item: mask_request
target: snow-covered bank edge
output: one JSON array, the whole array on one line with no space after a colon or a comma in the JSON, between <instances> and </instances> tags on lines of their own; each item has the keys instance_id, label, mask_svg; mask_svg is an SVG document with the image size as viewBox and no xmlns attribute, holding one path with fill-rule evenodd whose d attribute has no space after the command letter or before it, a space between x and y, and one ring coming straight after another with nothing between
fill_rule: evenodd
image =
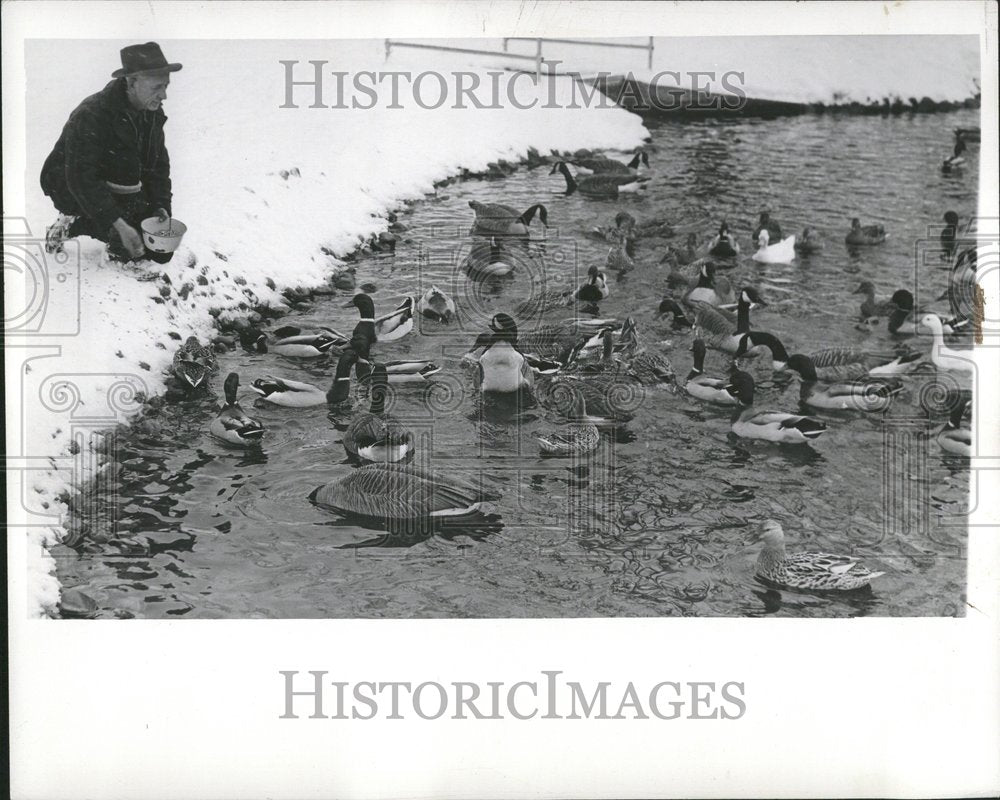
<instances>
[{"instance_id":1,"label":"snow-covered bank edge","mask_svg":"<svg viewBox=\"0 0 1000 800\"><path fill-rule=\"evenodd\" d=\"M566 153L586 148L623 152L641 144L648 135L638 116L616 109L577 109L568 120L564 108L530 114L513 109L466 112L453 119L454 136L444 138L436 127L417 128L424 120L388 119L409 137L398 136L398 149L374 145L381 168L376 176L345 161L366 162L371 156L367 121L345 135L337 155L271 150L250 167L229 158L229 175L215 163L203 167L215 171L242 208L180 210L176 198L184 196L184 181L175 182L175 213L186 221L210 218L216 226L199 232L197 223L170 264L125 268L106 263L100 242L81 240L82 337L65 340L63 357L87 369L73 388L80 406L103 408L123 385L129 395L105 430L121 425L142 425L163 402L164 378L179 342L191 334L210 342L268 317L279 316L315 293L332 293L331 280L349 259L379 245L379 237L391 230L395 213L456 179L500 178L521 167L548 162L540 153ZM60 588L50 548L64 541L93 540L94 531L80 527L73 509L89 507L88 492L97 492L113 467L98 445L80 460L65 406L46 418L47 403L59 390L42 371L25 374L26 395L44 398L33 425L32 448L50 458L53 469L36 475L28 490L42 513L59 516L67 525L28 529L28 613L35 617L60 616ZM72 594L62 610L64 616L88 614L86 599ZM317 205L329 209L333 224L320 225ZM290 123L287 114L270 134L277 140ZM289 239L303 230L317 233L309 242ZM217 141L220 157L229 137L220 131ZM299 118L309 125L317 125L317 115ZM55 313L71 313L70 308L52 308ZM238 175L235 166L252 172Z\"/></svg>"}]
</instances>

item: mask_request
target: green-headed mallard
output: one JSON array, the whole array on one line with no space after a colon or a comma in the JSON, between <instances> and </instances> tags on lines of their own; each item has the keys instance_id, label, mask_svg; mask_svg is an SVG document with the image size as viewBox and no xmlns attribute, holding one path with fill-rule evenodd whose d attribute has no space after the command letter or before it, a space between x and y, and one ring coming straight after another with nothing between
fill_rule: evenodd
<instances>
[{"instance_id":1,"label":"green-headed mallard","mask_svg":"<svg viewBox=\"0 0 1000 800\"><path fill-rule=\"evenodd\" d=\"M251 446L259 443L265 432L264 426L258 421L247 416L237 400L237 395L239 384L239 375L234 372L228 375L224 383L225 404L219 414L212 422L209 427L209 432L215 437L227 443L239 446Z\"/></svg>"},{"instance_id":2,"label":"green-headed mallard","mask_svg":"<svg viewBox=\"0 0 1000 800\"><path fill-rule=\"evenodd\" d=\"M650 179L649 177L629 174L597 174L579 178L574 178L565 163L561 161L554 165L550 174L561 172L565 179L567 189L565 194L570 195L577 191L584 196L599 198L617 198L619 194L639 191Z\"/></svg>"},{"instance_id":3,"label":"green-headed mallard","mask_svg":"<svg viewBox=\"0 0 1000 800\"><path fill-rule=\"evenodd\" d=\"M346 338L327 333L288 336L268 342L265 336L258 339L256 350L260 353L270 352L282 356L298 358L315 358L330 354L336 354L349 343Z\"/></svg>"},{"instance_id":4,"label":"green-headed mallard","mask_svg":"<svg viewBox=\"0 0 1000 800\"><path fill-rule=\"evenodd\" d=\"M752 376L740 370L734 370L727 389L740 403L732 418L731 431L741 437L779 443L799 444L813 441L822 435L827 429L825 423L809 417L781 412L761 411L753 407L755 386Z\"/></svg>"},{"instance_id":5,"label":"green-headed mallard","mask_svg":"<svg viewBox=\"0 0 1000 800\"><path fill-rule=\"evenodd\" d=\"M572 164L581 175L592 174L609 174L636 175L641 165L649 167L648 155L643 151L638 151L628 164L602 155L582 158L570 159L568 163Z\"/></svg>"},{"instance_id":6,"label":"green-headed mallard","mask_svg":"<svg viewBox=\"0 0 1000 800\"><path fill-rule=\"evenodd\" d=\"M785 549L784 535L781 525L772 519L764 523L760 538L765 544L757 560L755 570L757 577L778 586L795 589L830 591L851 591L869 586L870 581L885 574L884 572L872 572L851 557L819 553L800 553L788 556Z\"/></svg>"},{"instance_id":7,"label":"green-headed mallard","mask_svg":"<svg viewBox=\"0 0 1000 800\"><path fill-rule=\"evenodd\" d=\"M568 457L588 454L596 449L600 443L600 433L596 425L588 419L586 402L582 392L573 392L567 416L569 422L555 431L536 435L542 454Z\"/></svg>"},{"instance_id":8,"label":"green-headed mallard","mask_svg":"<svg viewBox=\"0 0 1000 800\"><path fill-rule=\"evenodd\" d=\"M381 520L419 520L432 518L464 516L478 511L483 503L498 499L499 493L488 491L455 477L432 472L410 465L382 463L371 463L363 466L315 490L309 497L316 503L339 511Z\"/></svg>"},{"instance_id":9,"label":"green-headed mallard","mask_svg":"<svg viewBox=\"0 0 1000 800\"><path fill-rule=\"evenodd\" d=\"M588 276L584 283L576 290L575 295L576 299L586 302L594 303L607 298L610 294L610 290L607 283L606 274L593 265L588 270Z\"/></svg>"},{"instance_id":10,"label":"green-headed mallard","mask_svg":"<svg viewBox=\"0 0 1000 800\"><path fill-rule=\"evenodd\" d=\"M350 457L366 461L381 462L397 462L405 458L413 450L413 435L394 418L385 412L385 402L388 389L388 375L384 365L376 363L373 368L370 379L371 383L371 402L369 410L353 418L343 438L344 448Z\"/></svg>"},{"instance_id":11,"label":"green-headed mallard","mask_svg":"<svg viewBox=\"0 0 1000 800\"><path fill-rule=\"evenodd\" d=\"M939 432L936 438L941 449L951 454L963 456L969 459L972 455L972 436L971 429L963 426L962 422L969 400L962 398L952 410L948 421Z\"/></svg>"},{"instance_id":12,"label":"green-headed mallard","mask_svg":"<svg viewBox=\"0 0 1000 800\"><path fill-rule=\"evenodd\" d=\"M359 360L358 352L348 347L340 356L331 388L328 392L314 385L285 378L268 377L254 380L250 386L265 402L284 407L301 408L322 405L326 403L339 403L347 400L350 387L350 370Z\"/></svg>"},{"instance_id":13,"label":"green-headed mallard","mask_svg":"<svg viewBox=\"0 0 1000 800\"><path fill-rule=\"evenodd\" d=\"M434 284L422 296L418 302L417 309L423 316L446 323L451 321L455 316L456 311L454 301Z\"/></svg>"},{"instance_id":14,"label":"green-headed mallard","mask_svg":"<svg viewBox=\"0 0 1000 800\"><path fill-rule=\"evenodd\" d=\"M867 376L863 378L820 383L815 366L809 357L801 354L795 354L789 357L787 364L788 369L798 374L801 380L800 401L804 404L813 408L833 410L852 410L866 412L882 412L887 410L894 396L902 391L903 385L899 378Z\"/></svg>"},{"instance_id":15,"label":"green-headed mallard","mask_svg":"<svg viewBox=\"0 0 1000 800\"><path fill-rule=\"evenodd\" d=\"M370 343L394 341L409 333L413 327L414 301L412 296L406 296L403 301L395 310L379 318L375 317L374 302L369 294L357 293L344 307L357 307L361 316L352 334L352 338L362 336L369 339Z\"/></svg>"},{"instance_id":16,"label":"green-headed mallard","mask_svg":"<svg viewBox=\"0 0 1000 800\"><path fill-rule=\"evenodd\" d=\"M719 258L734 258L739 255L740 249L739 245L735 237L729 230L727 222L723 221L716 236L710 242L708 246L709 255Z\"/></svg>"},{"instance_id":17,"label":"green-headed mallard","mask_svg":"<svg viewBox=\"0 0 1000 800\"><path fill-rule=\"evenodd\" d=\"M470 199L469 206L475 213L475 218L471 232L473 235L527 237L531 233L528 228L536 213L543 225L547 227L547 210L544 205L538 204L533 205L523 212L505 204L493 203L483 203Z\"/></svg>"},{"instance_id":18,"label":"green-headed mallard","mask_svg":"<svg viewBox=\"0 0 1000 800\"><path fill-rule=\"evenodd\" d=\"M739 404L737 398L727 390L729 379L714 378L704 374L704 362L706 354L706 345L702 339L696 338L692 344L693 360L692 368L687 377L684 388L688 394L700 400L717 404L733 406Z\"/></svg>"},{"instance_id":19,"label":"green-headed mallard","mask_svg":"<svg viewBox=\"0 0 1000 800\"><path fill-rule=\"evenodd\" d=\"M755 244L759 244L760 233L766 230L769 241L778 242L782 240L782 231L779 223L771 219L768 211L761 211L759 215L759 221L757 226L752 233L752 239Z\"/></svg>"},{"instance_id":20,"label":"green-headed mallard","mask_svg":"<svg viewBox=\"0 0 1000 800\"><path fill-rule=\"evenodd\" d=\"M875 224L862 226L859 218L853 218L851 221L851 228L845 238L847 245L863 246L877 245L883 243L887 237L883 226L879 224Z\"/></svg>"}]
</instances>

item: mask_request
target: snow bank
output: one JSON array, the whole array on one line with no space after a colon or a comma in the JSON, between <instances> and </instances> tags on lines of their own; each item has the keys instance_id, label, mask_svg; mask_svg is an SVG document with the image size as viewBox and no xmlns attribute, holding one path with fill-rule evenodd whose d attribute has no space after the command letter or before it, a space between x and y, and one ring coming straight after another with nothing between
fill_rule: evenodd
<instances>
[{"instance_id":1,"label":"snow bank","mask_svg":"<svg viewBox=\"0 0 1000 800\"><path fill-rule=\"evenodd\" d=\"M306 67L295 78L309 77L309 59L328 60L327 71L461 69L462 62L432 53L403 53L385 65L382 41L297 43L163 41L166 56L185 65L173 78L165 108L174 186L174 215L190 227L184 243L169 265L137 270L102 263L103 245L88 239L81 240L81 334L52 340L63 348L59 358L36 359L21 377L28 439L26 453L51 459L52 469L31 473L26 491L34 513L65 514L59 495L105 468L100 457L68 457L71 434L123 420L139 408L136 393L159 394L177 342L167 334L211 336L214 308L230 315L254 305L283 306L282 289L324 285L337 261L320 248L342 257L385 228L389 210L434 190L434 183L463 170L481 171L497 160L518 161L533 147L542 152L583 148L629 149L641 143L647 132L638 118L620 109L454 109L426 110L409 101L403 109L309 109L312 89L296 90L298 109L280 108L285 98L283 60L298 60ZM31 42L27 48L28 102L29 225L38 237L56 214L37 186L37 172L72 108L87 95L103 87L118 59L119 42ZM35 533L29 547L33 585L31 612L50 612L57 600L50 575L53 564L44 553L45 535ZM75 293L62 292L51 299L50 318L66 320L74 314ZM549 88L519 80L517 95L523 105ZM571 81L560 77L554 86L559 104L565 104ZM170 284L142 279L166 273Z\"/></svg>"}]
</instances>

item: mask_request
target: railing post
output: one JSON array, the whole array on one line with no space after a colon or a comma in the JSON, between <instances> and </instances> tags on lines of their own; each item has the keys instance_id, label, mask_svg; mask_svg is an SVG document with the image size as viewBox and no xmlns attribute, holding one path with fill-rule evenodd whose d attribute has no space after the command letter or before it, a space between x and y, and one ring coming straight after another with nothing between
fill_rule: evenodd
<instances>
[{"instance_id":1,"label":"railing post","mask_svg":"<svg viewBox=\"0 0 1000 800\"><path fill-rule=\"evenodd\" d=\"M535 56L536 66L536 83L540 81L541 75L542 51L542 38L536 38L536 52Z\"/></svg>"},{"instance_id":2,"label":"railing post","mask_svg":"<svg viewBox=\"0 0 1000 800\"><path fill-rule=\"evenodd\" d=\"M392 43L390 39L385 39L385 58L388 59L390 54Z\"/></svg>"},{"instance_id":3,"label":"railing post","mask_svg":"<svg viewBox=\"0 0 1000 800\"><path fill-rule=\"evenodd\" d=\"M508 45L509 37L504 37L502 40L502 48L505 53L506 53L508 49Z\"/></svg>"},{"instance_id":4,"label":"railing post","mask_svg":"<svg viewBox=\"0 0 1000 800\"><path fill-rule=\"evenodd\" d=\"M647 68L652 69L654 46L654 37L650 36L649 38L648 53L648 61Z\"/></svg>"}]
</instances>

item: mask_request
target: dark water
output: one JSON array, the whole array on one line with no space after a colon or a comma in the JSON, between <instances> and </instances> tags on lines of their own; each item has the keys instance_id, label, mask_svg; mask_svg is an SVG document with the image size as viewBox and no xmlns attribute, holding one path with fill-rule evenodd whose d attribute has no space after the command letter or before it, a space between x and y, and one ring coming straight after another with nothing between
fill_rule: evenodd
<instances>
[{"instance_id":1,"label":"dark water","mask_svg":"<svg viewBox=\"0 0 1000 800\"><path fill-rule=\"evenodd\" d=\"M480 473L504 495L477 524L408 537L360 527L307 502L312 489L351 470L339 440L350 414L254 406L247 386L254 377L275 374L328 386L333 364L233 352L220 356L221 372L240 371L243 404L269 428L262 451L236 452L208 436L213 402L193 401L165 409L157 436L132 434L119 442L119 544L109 543L59 559L63 583L80 586L99 601L101 616L174 617L501 617L715 615L951 615L963 613L968 469L940 451L921 407L933 374L915 377L886 417L822 413L831 431L813 446L791 448L730 437L728 413L663 390L648 390L631 422L606 440L592 460L577 464L539 457L531 434L556 422L541 409L483 414L459 357L493 312L514 309L537 286L573 285L591 263L603 264L608 247L583 235L624 207L642 221L669 221L678 236L640 240L634 273L612 281L612 296L600 306L601 317L634 315L647 342L660 342L682 378L690 367L690 335L676 335L654 313L666 287L661 254L693 230L704 243L724 216L747 252L757 210L765 203L788 235L809 224L826 238L825 251L787 265L758 265L744 258L729 278L759 287L771 306L754 313L754 327L778 333L794 353L842 344L887 349L889 336L854 329L859 299L850 293L861 279L873 279L882 296L907 285L927 304L947 286L948 271L936 257L916 259L925 239L936 240L944 210L953 209L965 220L976 211L976 157L964 172L943 176L937 165L951 151L953 127L978 124L977 111L942 115L665 124L654 129L653 183L643 195L614 202L561 196L562 179L541 168L502 180L453 184L400 217L411 228L395 253L359 261L358 281L375 281L377 311L388 311L404 292L419 292L435 282L456 297L462 321L449 327L423 321L411 335L377 349L382 358L427 357L442 363L441 384L430 396L422 387L399 389L392 410L421 437L420 462L450 474ZM520 208L544 201L551 215L544 271L525 270L510 283L472 284L454 266L468 247L469 199L503 201ZM853 554L886 573L870 595L832 597L766 589L752 578L757 549L748 536L768 516L783 521L790 549ZM884 245L851 254L842 243L851 216L884 224L891 237ZM796 411L797 384L776 383L766 366L757 363L758 405ZM321 299L295 319L349 330L357 314L339 297ZM726 365L710 352L707 369L718 375ZM546 321L565 318L566 309L547 312Z\"/></svg>"}]
</instances>

